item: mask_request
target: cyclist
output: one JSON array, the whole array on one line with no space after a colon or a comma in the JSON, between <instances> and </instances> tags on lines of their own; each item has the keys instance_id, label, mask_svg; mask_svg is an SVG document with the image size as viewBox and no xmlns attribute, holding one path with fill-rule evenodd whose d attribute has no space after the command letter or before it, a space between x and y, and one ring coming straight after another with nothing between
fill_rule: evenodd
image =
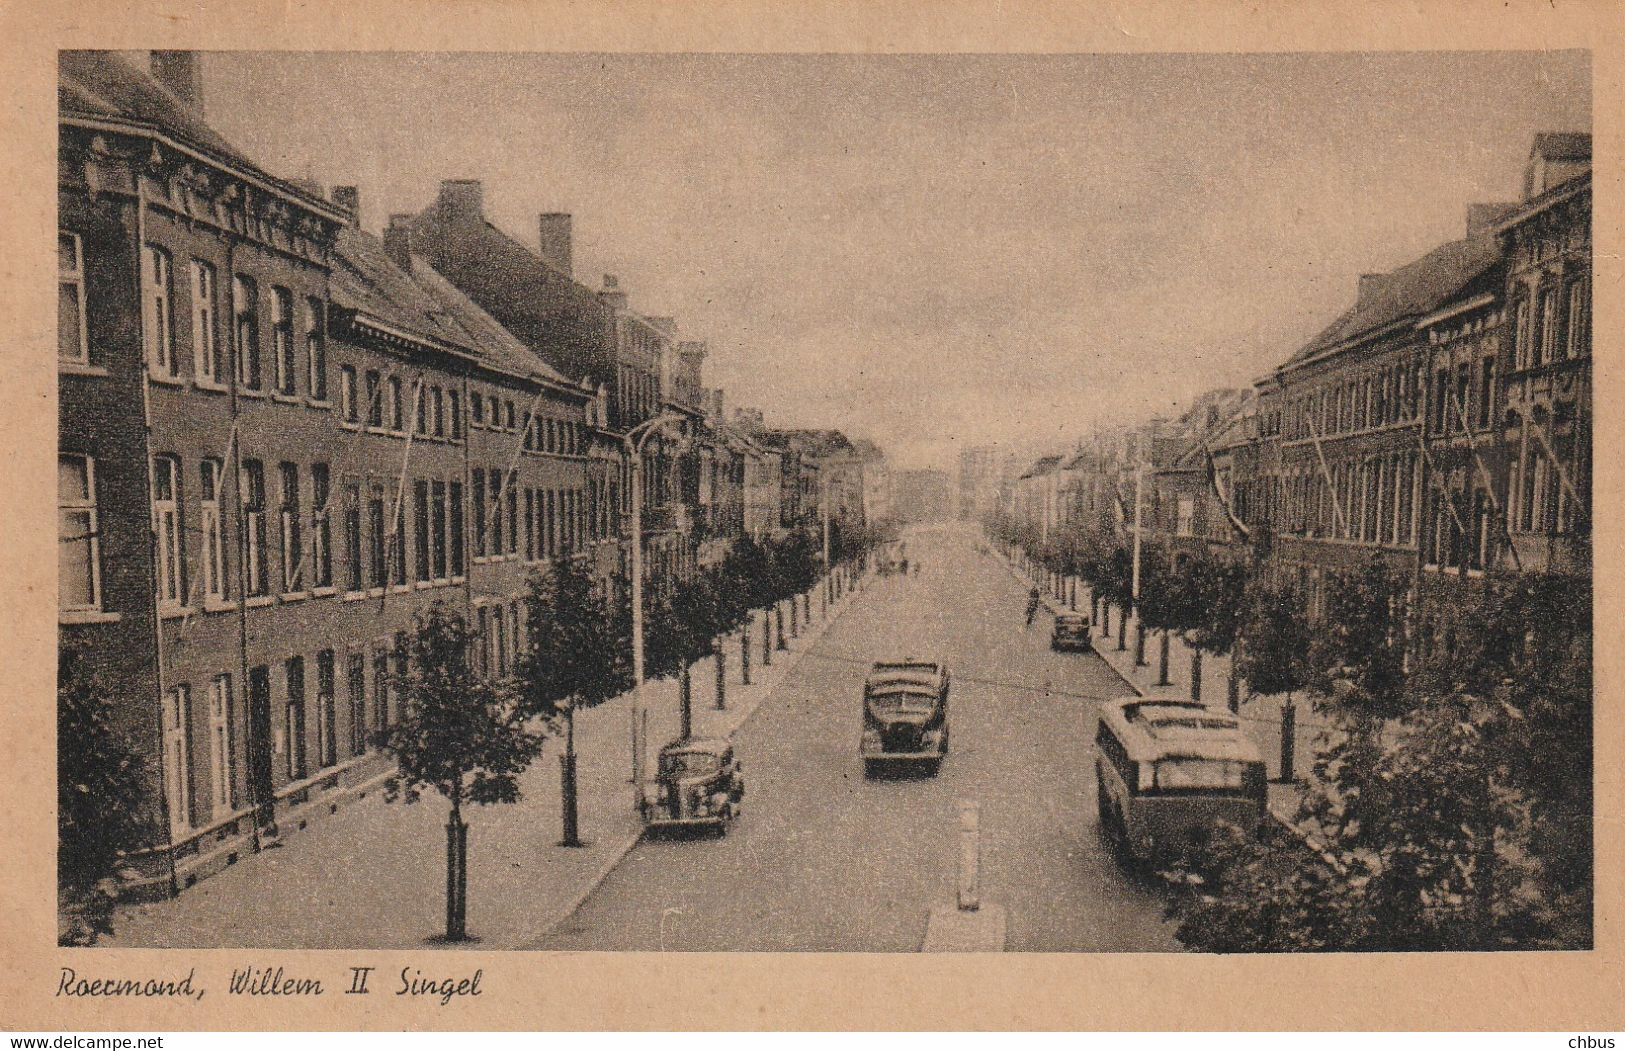
<instances>
[{"instance_id":1,"label":"cyclist","mask_svg":"<svg viewBox=\"0 0 1625 1051\"><path fill-rule=\"evenodd\" d=\"M1027 626L1031 626L1041 602L1041 596L1038 587L1033 587L1029 592L1026 610L1026 622Z\"/></svg>"}]
</instances>

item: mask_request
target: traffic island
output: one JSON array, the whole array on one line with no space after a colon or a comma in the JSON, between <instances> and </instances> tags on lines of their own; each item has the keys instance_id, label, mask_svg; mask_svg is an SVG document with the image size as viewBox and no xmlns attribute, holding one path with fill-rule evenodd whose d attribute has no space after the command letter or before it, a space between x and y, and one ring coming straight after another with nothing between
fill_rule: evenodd
<instances>
[{"instance_id":1,"label":"traffic island","mask_svg":"<svg viewBox=\"0 0 1625 1051\"><path fill-rule=\"evenodd\" d=\"M930 912L922 952L988 953L1006 951L1006 913L1001 905L981 902L979 881L980 866L979 805L976 801L962 801L959 805L959 823L958 894L956 904L935 906Z\"/></svg>"}]
</instances>

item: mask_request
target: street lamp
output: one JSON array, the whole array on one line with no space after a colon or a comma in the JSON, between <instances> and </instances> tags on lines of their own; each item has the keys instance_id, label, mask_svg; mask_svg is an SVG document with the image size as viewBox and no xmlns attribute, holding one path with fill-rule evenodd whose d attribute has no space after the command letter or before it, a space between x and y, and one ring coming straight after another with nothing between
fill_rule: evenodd
<instances>
[{"instance_id":1,"label":"street lamp","mask_svg":"<svg viewBox=\"0 0 1625 1051\"><path fill-rule=\"evenodd\" d=\"M633 727L634 745L632 773L634 783L641 785L643 778L644 743L642 737L644 719L642 696L645 673L643 594L642 515L642 466L644 445L652 435L666 425L684 422L684 417L670 412L637 424L623 437L632 469L631 519L632 635L634 684L633 689Z\"/></svg>"}]
</instances>

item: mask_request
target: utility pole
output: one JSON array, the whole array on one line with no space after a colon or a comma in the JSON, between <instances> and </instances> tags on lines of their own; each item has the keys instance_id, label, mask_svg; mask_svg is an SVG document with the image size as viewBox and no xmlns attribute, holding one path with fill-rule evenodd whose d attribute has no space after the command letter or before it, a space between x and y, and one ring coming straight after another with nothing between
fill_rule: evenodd
<instances>
[{"instance_id":1,"label":"utility pole","mask_svg":"<svg viewBox=\"0 0 1625 1051\"><path fill-rule=\"evenodd\" d=\"M646 747L641 731L646 722L642 696L645 674L642 531L643 443L665 424L679 421L677 416L666 414L646 421L629 431L625 437L632 471L631 484L631 581L633 673L634 750L632 760L633 783L641 784L643 779L643 764Z\"/></svg>"},{"instance_id":2,"label":"utility pole","mask_svg":"<svg viewBox=\"0 0 1625 1051\"><path fill-rule=\"evenodd\" d=\"M1131 596L1133 603L1137 605L1140 593L1143 513L1142 506L1144 465L1143 457L1136 467L1133 537Z\"/></svg>"}]
</instances>

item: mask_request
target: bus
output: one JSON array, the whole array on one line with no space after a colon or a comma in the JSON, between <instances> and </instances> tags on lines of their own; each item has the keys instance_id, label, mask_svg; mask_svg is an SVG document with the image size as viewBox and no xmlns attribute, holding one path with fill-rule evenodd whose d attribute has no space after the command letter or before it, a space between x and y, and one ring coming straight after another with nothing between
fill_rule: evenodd
<instances>
[{"instance_id":1,"label":"bus","mask_svg":"<svg viewBox=\"0 0 1625 1051\"><path fill-rule=\"evenodd\" d=\"M1108 700L1101 703L1096 736L1097 803L1101 832L1121 856L1137 861L1177 855L1189 849L1200 849L1218 823L1226 823L1254 833L1262 829L1266 812L1266 776L1261 754L1232 713L1180 698L1133 696Z\"/></svg>"}]
</instances>

